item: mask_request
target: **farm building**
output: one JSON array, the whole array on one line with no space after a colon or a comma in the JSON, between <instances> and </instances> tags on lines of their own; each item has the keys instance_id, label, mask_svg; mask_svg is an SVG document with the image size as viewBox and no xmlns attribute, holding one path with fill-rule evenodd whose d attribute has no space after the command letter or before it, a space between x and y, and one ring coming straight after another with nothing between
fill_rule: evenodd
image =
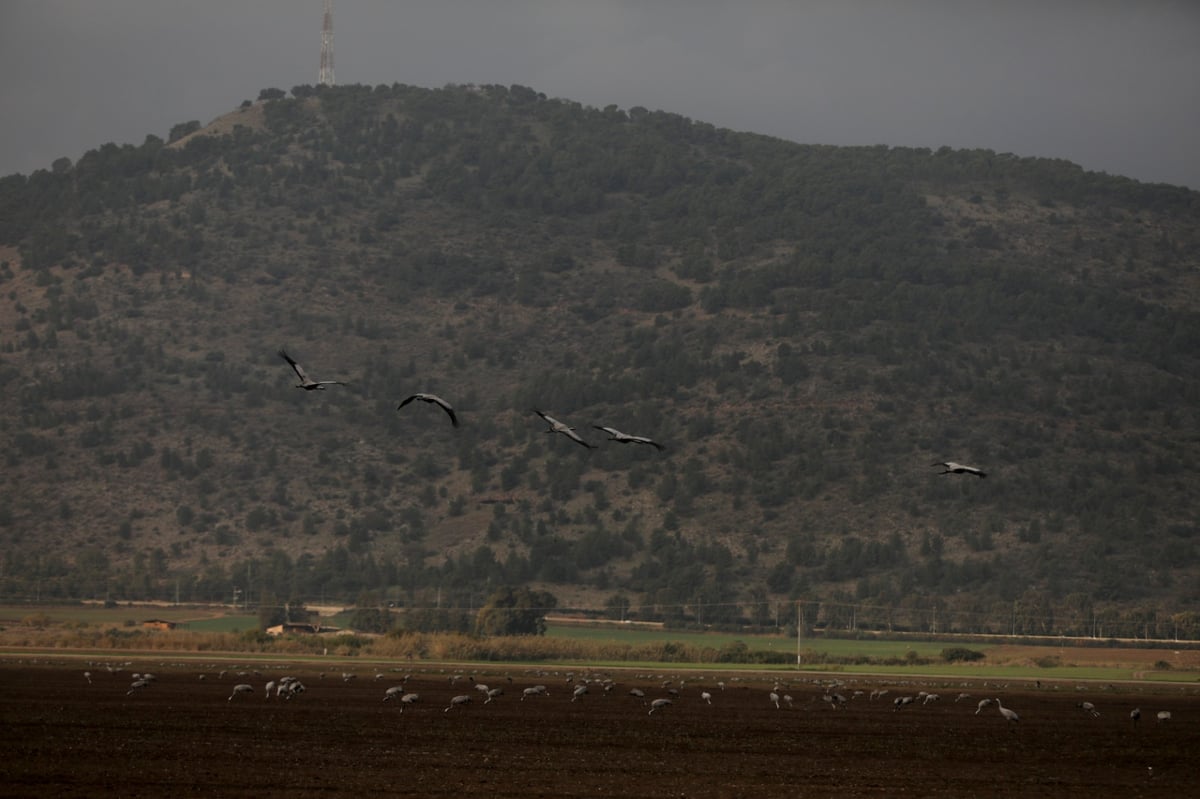
<instances>
[{"instance_id":1,"label":"farm building","mask_svg":"<svg viewBox=\"0 0 1200 799\"><path fill-rule=\"evenodd\" d=\"M333 633L341 631L337 628L325 626L315 623L285 623L266 628L266 633L270 635L277 636L288 634L312 634Z\"/></svg>"},{"instance_id":2,"label":"farm building","mask_svg":"<svg viewBox=\"0 0 1200 799\"><path fill-rule=\"evenodd\" d=\"M143 628L161 630L172 630L176 628L177 624L176 622L159 619L149 619L142 622Z\"/></svg>"}]
</instances>

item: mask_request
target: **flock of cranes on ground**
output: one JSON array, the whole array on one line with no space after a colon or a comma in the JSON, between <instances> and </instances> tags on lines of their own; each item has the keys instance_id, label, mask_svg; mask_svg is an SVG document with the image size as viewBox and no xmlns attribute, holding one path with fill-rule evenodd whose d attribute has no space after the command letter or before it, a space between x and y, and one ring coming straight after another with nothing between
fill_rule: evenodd
<instances>
[{"instance_id":1,"label":"flock of cranes on ground","mask_svg":"<svg viewBox=\"0 0 1200 799\"><path fill-rule=\"evenodd\" d=\"M870 691L850 690L843 681L834 679L825 682L823 694L809 696L809 710L822 706L841 711L849 707L853 701L866 696L869 702L885 701L890 689L881 688ZM452 691L464 680L474 688L473 692L455 693L448 699L443 713L460 710L480 698L485 706L506 696L505 686L492 686L455 673L447 678ZM687 679L663 679L659 674L659 687L664 695L648 700L646 691L639 687L630 688L625 694L639 703L651 715L687 698L684 693ZM609 696L617 692L618 683L610 677L581 675L569 671L565 676L569 691L570 703L582 702L591 695ZM396 702L400 713L422 702L422 695L406 686L412 674L404 674L396 683L383 691L382 702ZM291 700L307 691L304 684L295 676L285 676L265 682L263 698ZM891 699L892 712L939 702L942 697L936 693L920 691L912 694L906 693ZM722 704L721 699L713 700L727 690L724 680L688 691L695 703L709 706ZM765 705L780 710L796 708L796 702L783 683L776 682L766 694ZM986 697L975 703L975 716L994 706L1005 721L1014 725L1022 719L1016 711L1003 705L1000 697ZM262 675L257 671L239 671L231 675L240 680L233 687L227 702L256 693L256 687L242 679ZM145 691L159 679L153 673L133 673L127 696ZM546 684L537 683L522 689L517 701L538 700L552 695ZM1099 719L1102 713L1092 701L1082 701L1075 704L1088 718ZM1140 708L1135 708L1128 713L1129 721L1136 727L1142 715ZM1171 711L1161 710L1155 716L1157 723L1171 721ZM348 683L357 678L353 672L342 672L341 681ZM970 694L962 692L952 701L956 704L971 698ZM388 675L378 671L373 675L376 681L388 680ZM91 671L84 671L84 676L89 684L94 684ZM638 679L647 685L653 677L641 674ZM505 676L505 685L512 688L512 676ZM327 676L322 672L317 679L324 681ZM223 671L218 676L223 680L227 673ZM753 690L747 686L740 686L743 691ZM121 671L109 667L110 673ZM819 686L824 681L812 680Z\"/></svg>"},{"instance_id":2,"label":"flock of cranes on ground","mask_svg":"<svg viewBox=\"0 0 1200 799\"><path fill-rule=\"evenodd\" d=\"M588 442L576 432L576 428L553 417L543 410L534 409L533 412L544 420L548 426L545 432L559 434L588 449L596 449L597 445ZM325 380L318 381L310 378L301 366L282 348L277 352L291 367L300 381L295 387L308 391L323 390L330 385L346 385L343 381ZM407 397L398 404L397 411L415 401L420 401L440 407L448 416L453 427L459 427L459 421L453 406L443 398L430 393L418 392ZM665 449L664 445L648 437L625 433L611 426L591 425L595 429L609 434L607 440L619 443L648 445L660 451ZM940 474L970 474L984 479L987 475L980 468L951 461L943 461L931 465L944 467Z\"/></svg>"}]
</instances>

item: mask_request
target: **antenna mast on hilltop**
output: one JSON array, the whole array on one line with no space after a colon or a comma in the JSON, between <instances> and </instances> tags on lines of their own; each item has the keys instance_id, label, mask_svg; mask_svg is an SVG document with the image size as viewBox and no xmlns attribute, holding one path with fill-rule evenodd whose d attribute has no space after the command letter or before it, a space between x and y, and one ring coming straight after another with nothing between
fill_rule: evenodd
<instances>
[{"instance_id":1,"label":"antenna mast on hilltop","mask_svg":"<svg viewBox=\"0 0 1200 799\"><path fill-rule=\"evenodd\" d=\"M319 81L319 85L330 86L335 85L334 72L333 45L332 0L324 0L324 17L322 30Z\"/></svg>"}]
</instances>

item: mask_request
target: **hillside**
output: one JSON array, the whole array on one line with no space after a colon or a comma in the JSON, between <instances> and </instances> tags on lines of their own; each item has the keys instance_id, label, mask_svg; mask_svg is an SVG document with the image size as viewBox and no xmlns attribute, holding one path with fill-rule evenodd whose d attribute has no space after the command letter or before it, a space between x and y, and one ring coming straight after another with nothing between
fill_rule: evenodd
<instances>
[{"instance_id":1,"label":"hillside","mask_svg":"<svg viewBox=\"0 0 1200 799\"><path fill-rule=\"evenodd\" d=\"M109 144L47 170L0 179L0 376L7 490L0 498L3 596L288 600L359 599L425 607L475 608L499 585L534 584L569 604L679 622L789 621L797 598L814 603L809 623L1091 634L1125 624L1136 634L1198 633L1200 512L1200 194L1084 171L1071 163L976 151L810 146L722 129L657 110L586 107L520 87L456 86L435 90L399 85L273 90L205 127L188 123L136 147ZM301 392L278 348L285 346L312 376L349 384ZM548 434L534 407L574 425L596 450ZM450 399L462 423L456 430L436 406L398 401L420 390ZM610 442L595 424L660 440L666 450ZM937 473L943 459L985 466L987 479Z\"/></svg>"}]
</instances>

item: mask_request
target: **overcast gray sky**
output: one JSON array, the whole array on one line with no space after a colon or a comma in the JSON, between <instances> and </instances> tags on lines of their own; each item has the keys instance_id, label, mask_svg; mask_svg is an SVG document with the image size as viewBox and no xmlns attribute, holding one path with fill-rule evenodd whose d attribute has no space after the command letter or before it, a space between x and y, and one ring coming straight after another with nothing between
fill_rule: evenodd
<instances>
[{"instance_id":1,"label":"overcast gray sky","mask_svg":"<svg viewBox=\"0 0 1200 799\"><path fill-rule=\"evenodd\" d=\"M1196 0L653 0L334 0L336 82L440 87L450 83L522 84L549 95L592 105L645 106L739 130L769 134L804 143L974 148L1070 160L1092 170L1200 189L1200 5ZM27 173L110 142L140 144L148 133L165 138L172 125L193 119L206 123L266 89L317 83L323 0L0 0L0 174Z\"/></svg>"}]
</instances>

